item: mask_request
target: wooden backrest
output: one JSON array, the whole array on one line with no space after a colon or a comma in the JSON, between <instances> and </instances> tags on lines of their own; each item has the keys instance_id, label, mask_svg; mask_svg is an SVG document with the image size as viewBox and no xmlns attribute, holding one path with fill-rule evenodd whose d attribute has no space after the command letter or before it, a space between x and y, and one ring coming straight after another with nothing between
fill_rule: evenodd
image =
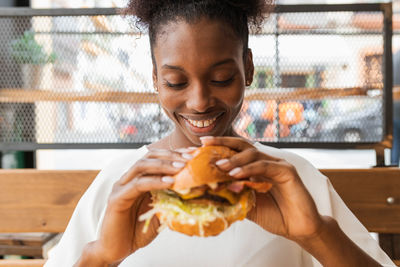
<instances>
[{"instance_id":1,"label":"wooden backrest","mask_svg":"<svg viewBox=\"0 0 400 267\"><path fill-rule=\"evenodd\" d=\"M62 232L65 228L74 209L80 197L98 173L98 171L52 170L53 171L23 169L25 170L0 170L0 232ZM400 168L376 168L374 169L337 169L321 170L331 181L338 193L353 212L370 231L384 233L400 233ZM393 204L387 201L389 197L393 197Z\"/></svg>"},{"instance_id":2,"label":"wooden backrest","mask_svg":"<svg viewBox=\"0 0 400 267\"><path fill-rule=\"evenodd\" d=\"M400 233L400 168L374 168L372 169L337 169L321 170L331 181L334 187L346 204L370 232L387 233Z\"/></svg>"},{"instance_id":3,"label":"wooden backrest","mask_svg":"<svg viewBox=\"0 0 400 267\"><path fill-rule=\"evenodd\" d=\"M81 196L88 187L99 171L52 170L50 171L44 170L24 169L22 170L0 170L0 232L63 232L76 205Z\"/></svg>"}]
</instances>

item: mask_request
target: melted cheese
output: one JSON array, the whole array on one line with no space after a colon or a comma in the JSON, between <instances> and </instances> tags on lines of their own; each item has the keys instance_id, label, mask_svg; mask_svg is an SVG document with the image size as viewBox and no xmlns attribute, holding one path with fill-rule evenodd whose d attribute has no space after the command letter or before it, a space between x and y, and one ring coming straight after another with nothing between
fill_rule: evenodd
<instances>
[{"instance_id":1,"label":"melted cheese","mask_svg":"<svg viewBox=\"0 0 400 267\"><path fill-rule=\"evenodd\" d=\"M185 193L181 193L177 191L180 197L185 200L195 198L200 196L204 194L205 190L205 188L203 187L199 187L197 188L193 188L190 190L185 190Z\"/></svg>"},{"instance_id":2,"label":"melted cheese","mask_svg":"<svg viewBox=\"0 0 400 267\"><path fill-rule=\"evenodd\" d=\"M238 195L231 191L226 188L223 188L217 191L215 191L209 190L208 192L209 194L214 195L227 199L232 205L237 203L239 199L238 196Z\"/></svg>"}]
</instances>

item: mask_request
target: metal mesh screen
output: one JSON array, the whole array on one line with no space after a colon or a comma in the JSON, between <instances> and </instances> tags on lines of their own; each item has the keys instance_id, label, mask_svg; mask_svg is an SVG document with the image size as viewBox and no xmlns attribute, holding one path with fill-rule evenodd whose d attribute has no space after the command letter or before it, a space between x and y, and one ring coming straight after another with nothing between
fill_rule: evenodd
<instances>
[{"instance_id":1,"label":"metal mesh screen","mask_svg":"<svg viewBox=\"0 0 400 267\"><path fill-rule=\"evenodd\" d=\"M127 19L115 14L113 9L98 9L100 15L95 15L93 9L89 15L83 10L69 11L64 14L59 9L57 14L43 15L34 10L27 10L31 15L20 15L12 10L0 17L0 131L0 138L3 148L32 148L92 145L96 147L135 147L143 143L155 141L172 131L173 127L160 108L151 81L151 62L147 36L136 32ZM260 33L250 35L249 45L252 49L255 67L254 81L246 91L246 100L235 124L238 133L254 140L275 143L302 144L307 147L322 142L330 144L343 143L380 143L385 134L384 97L384 56L383 13L378 9L374 12L343 11L339 12L280 12L271 15ZM374 23L370 21L371 16L378 17Z\"/></svg>"}]
</instances>

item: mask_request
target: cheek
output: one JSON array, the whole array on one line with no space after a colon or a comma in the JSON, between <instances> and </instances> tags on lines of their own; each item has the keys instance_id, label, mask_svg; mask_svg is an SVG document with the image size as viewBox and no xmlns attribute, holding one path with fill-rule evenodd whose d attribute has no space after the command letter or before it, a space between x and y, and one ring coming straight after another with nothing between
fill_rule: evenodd
<instances>
[{"instance_id":1,"label":"cheek","mask_svg":"<svg viewBox=\"0 0 400 267\"><path fill-rule=\"evenodd\" d=\"M181 102L179 97L174 94L175 95L172 95L168 93L161 89L160 91L159 89L159 102L161 106L169 117L174 120L174 116L173 115L176 110L181 106Z\"/></svg>"},{"instance_id":2,"label":"cheek","mask_svg":"<svg viewBox=\"0 0 400 267\"><path fill-rule=\"evenodd\" d=\"M222 94L220 99L231 109L234 110L240 109L244 98L244 92L245 88L240 85L239 85L236 87L230 88L229 91Z\"/></svg>"}]
</instances>

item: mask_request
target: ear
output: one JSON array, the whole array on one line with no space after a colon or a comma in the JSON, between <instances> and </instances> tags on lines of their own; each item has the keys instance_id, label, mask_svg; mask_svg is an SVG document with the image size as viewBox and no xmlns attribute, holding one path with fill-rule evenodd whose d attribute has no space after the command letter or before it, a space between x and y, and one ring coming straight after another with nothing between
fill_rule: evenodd
<instances>
[{"instance_id":1,"label":"ear","mask_svg":"<svg viewBox=\"0 0 400 267\"><path fill-rule=\"evenodd\" d=\"M157 83L158 79L157 74L157 70L155 64L153 64L152 77L153 82L153 86L156 91L158 91Z\"/></svg>"},{"instance_id":2,"label":"ear","mask_svg":"<svg viewBox=\"0 0 400 267\"><path fill-rule=\"evenodd\" d=\"M252 52L250 48L248 48L247 51L245 63L245 78L246 84L250 85L252 83L254 74L254 70L253 57Z\"/></svg>"}]
</instances>

